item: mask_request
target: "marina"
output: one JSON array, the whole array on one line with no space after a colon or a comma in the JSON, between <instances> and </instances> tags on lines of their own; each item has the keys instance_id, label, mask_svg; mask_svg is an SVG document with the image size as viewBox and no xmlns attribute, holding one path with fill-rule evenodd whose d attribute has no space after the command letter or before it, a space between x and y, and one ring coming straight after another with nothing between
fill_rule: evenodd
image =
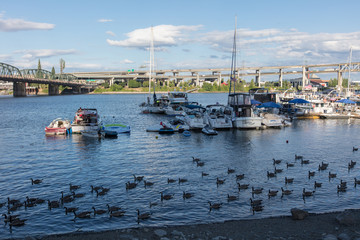
<instances>
[{"instance_id":1,"label":"marina","mask_svg":"<svg viewBox=\"0 0 360 240\"><path fill-rule=\"evenodd\" d=\"M145 128L173 118L165 115L143 114L139 104L146 98L145 94L114 95L84 95L18 98L2 97L0 103L4 113L0 123L0 141L2 152L0 173L4 177L0 184L1 197L0 203L7 202L7 198L26 201L26 197L42 199L47 202L29 207L20 207L11 214L19 214L21 219L27 219L25 225L10 229L6 224L0 234L0 238L33 236L80 231L98 231L136 227L222 222L228 220L253 219L289 215L291 208L296 207L316 213L321 213L360 207L357 200L359 191L355 186L354 178L360 179L359 167L352 163L358 161L359 119L294 119L289 127L279 129L218 131L218 135L212 136L192 131L188 137L181 133L163 134L147 132ZM46 137L43 128L59 116L72 120L79 106L97 109L102 121L111 124L121 123L131 126L131 134L119 134L116 139L86 138L78 134ZM189 99L207 106L216 103L227 105L228 94L189 94ZM98 210L108 210L107 205L120 207L125 213L120 217L111 217L110 212L95 216L92 207ZM251 206L250 198L262 200L261 212ZM137 208L141 213L151 213L150 218L138 221ZM78 218L72 213L66 214L64 207L76 207ZM264 189L262 193L253 196L251 187ZM61 207L53 207L49 209L48 201L58 201ZM213 204L222 203L219 209L209 209L209 200ZM312 196L303 198L304 187L306 191L316 191ZM290 195L281 196L281 188L293 191ZM329 164L326 170L317 171L322 162ZM90 211L89 218L81 218L80 213ZM68 194L73 201L60 203ZM347 191L342 191L341 182L347 182ZM7 204L0 208L1 213L7 214ZM285 184L285 177L294 178L292 183ZM269 190L278 192L276 196L269 197ZM323 185L319 188L314 189L314 181ZM184 192L193 194L191 198L184 198ZM28 131L19 131L19 126L26 126ZM78 185L79 189L70 190L70 185ZM236 196L235 201L228 201L228 196ZM18 120L15 126L12 121L15 114ZM277 172L273 177L268 177L267 173ZM102 187L96 193L91 187ZM36 185L29 179L40 180ZM315 172L314 176L309 177L309 172ZM173 196L168 200L164 200L167 195ZM331 172L337 176L329 178ZM160 192L164 193L162 200ZM281 161L275 163L273 159Z\"/></svg>"}]
</instances>

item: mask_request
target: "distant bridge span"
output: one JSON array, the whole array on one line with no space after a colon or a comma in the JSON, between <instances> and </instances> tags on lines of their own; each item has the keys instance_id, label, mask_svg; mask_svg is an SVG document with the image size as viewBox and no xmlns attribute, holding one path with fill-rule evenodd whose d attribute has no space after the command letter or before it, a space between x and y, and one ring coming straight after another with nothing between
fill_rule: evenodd
<instances>
[{"instance_id":1,"label":"distant bridge span","mask_svg":"<svg viewBox=\"0 0 360 240\"><path fill-rule=\"evenodd\" d=\"M58 74L53 75L49 71L41 69L42 70L34 69L25 69L21 70L11 65L4 63L0 63L0 81L13 82L13 96L26 96L26 83L49 84L49 95L59 95L59 85L73 87L79 93L81 93L81 88L86 86L86 84L76 78L74 75L68 74L67 75L63 74L62 75Z\"/></svg>"}]
</instances>

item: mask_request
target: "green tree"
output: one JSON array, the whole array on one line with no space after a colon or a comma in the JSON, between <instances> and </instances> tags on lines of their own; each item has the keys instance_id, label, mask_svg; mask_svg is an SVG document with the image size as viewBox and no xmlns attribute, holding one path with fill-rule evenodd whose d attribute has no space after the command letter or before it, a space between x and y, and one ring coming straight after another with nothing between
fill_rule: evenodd
<instances>
[{"instance_id":1,"label":"green tree","mask_svg":"<svg viewBox=\"0 0 360 240\"><path fill-rule=\"evenodd\" d=\"M213 89L213 88L212 84L205 82L204 82L202 86L202 89L205 91L212 91Z\"/></svg>"},{"instance_id":2,"label":"green tree","mask_svg":"<svg viewBox=\"0 0 360 240\"><path fill-rule=\"evenodd\" d=\"M56 75L55 70L54 66L53 65L51 72L51 78L54 79L55 79L55 73Z\"/></svg>"},{"instance_id":3,"label":"green tree","mask_svg":"<svg viewBox=\"0 0 360 240\"><path fill-rule=\"evenodd\" d=\"M60 73L63 74L63 70L65 69L65 60L64 60L61 58L59 62L60 62Z\"/></svg>"},{"instance_id":4,"label":"green tree","mask_svg":"<svg viewBox=\"0 0 360 240\"><path fill-rule=\"evenodd\" d=\"M128 86L130 88L136 88L140 87L141 83L140 85L140 82L135 81L137 80L130 80Z\"/></svg>"},{"instance_id":5,"label":"green tree","mask_svg":"<svg viewBox=\"0 0 360 240\"><path fill-rule=\"evenodd\" d=\"M39 58L38 63L38 65L36 74L36 78L42 78L41 69L41 63Z\"/></svg>"},{"instance_id":6,"label":"green tree","mask_svg":"<svg viewBox=\"0 0 360 240\"><path fill-rule=\"evenodd\" d=\"M255 88L254 78L253 80L252 78L249 86L249 89Z\"/></svg>"}]
</instances>

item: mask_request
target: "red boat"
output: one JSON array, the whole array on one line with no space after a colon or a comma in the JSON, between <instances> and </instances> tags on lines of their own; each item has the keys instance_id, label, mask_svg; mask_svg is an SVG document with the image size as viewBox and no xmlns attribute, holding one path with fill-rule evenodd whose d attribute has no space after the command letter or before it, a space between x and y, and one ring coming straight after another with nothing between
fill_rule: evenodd
<instances>
[{"instance_id":1,"label":"red boat","mask_svg":"<svg viewBox=\"0 0 360 240\"><path fill-rule=\"evenodd\" d=\"M45 127L45 135L65 135L70 133L71 129L71 124L70 120L64 120L60 118L57 118L50 123L48 127Z\"/></svg>"}]
</instances>

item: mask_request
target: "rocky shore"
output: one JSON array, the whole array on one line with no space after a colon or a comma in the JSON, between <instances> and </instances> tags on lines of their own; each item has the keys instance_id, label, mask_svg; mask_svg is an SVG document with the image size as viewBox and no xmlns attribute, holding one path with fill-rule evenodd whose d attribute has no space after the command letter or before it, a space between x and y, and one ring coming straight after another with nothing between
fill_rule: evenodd
<instances>
[{"instance_id":1,"label":"rocky shore","mask_svg":"<svg viewBox=\"0 0 360 240\"><path fill-rule=\"evenodd\" d=\"M119 239L160 239L164 240L171 239L209 239L213 240L230 239L267 239L271 240L280 239L319 239L330 240L334 239L349 240L360 240L360 210L346 210L342 212L336 212L321 214L313 214L299 215L301 220L294 220L295 216L276 217L252 220L244 220L228 221L219 223L175 226L149 227L123 229L100 232L77 232L65 234L51 235L39 237L28 237L24 239L58 240L74 240L85 239L89 240L110 239L114 240Z\"/></svg>"}]
</instances>

